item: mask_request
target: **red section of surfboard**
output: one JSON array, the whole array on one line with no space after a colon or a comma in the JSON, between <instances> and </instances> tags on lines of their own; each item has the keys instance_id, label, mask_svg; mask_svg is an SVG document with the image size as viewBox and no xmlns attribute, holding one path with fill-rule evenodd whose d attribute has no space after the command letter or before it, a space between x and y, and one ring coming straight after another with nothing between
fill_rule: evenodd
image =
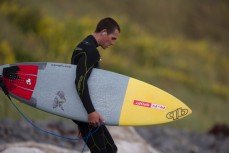
<instances>
[{"instance_id":1,"label":"red section of surfboard","mask_svg":"<svg viewBox=\"0 0 229 153\"><path fill-rule=\"evenodd\" d=\"M20 73L32 75L37 75L38 71L38 66L36 65L20 65L18 66L20 70Z\"/></svg>"},{"instance_id":2,"label":"red section of surfboard","mask_svg":"<svg viewBox=\"0 0 229 153\"><path fill-rule=\"evenodd\" d=\"M4 78L3 80L5 84L8 91L17 96L27 100L30 100L32 96L37 80L38 68L38 66L34 65L21 65L17 66L17 71L13 70L11 73L10 69L5 77L3 73ZM10 67L8 68L9 70L10 68Z\"/></svg>"}]
</instances>

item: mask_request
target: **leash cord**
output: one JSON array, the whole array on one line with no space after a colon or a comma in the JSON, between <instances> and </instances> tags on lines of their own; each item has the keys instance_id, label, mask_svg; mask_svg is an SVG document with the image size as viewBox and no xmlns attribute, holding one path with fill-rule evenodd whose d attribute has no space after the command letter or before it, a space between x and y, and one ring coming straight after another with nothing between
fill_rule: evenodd
<instances>
[{"instance_id":1,"label":"leash cord","mask_svg":"<svg viewBox=\"0 0 229 153\"><path fill-rule=\"evenodd\" d=\"M93 132L91 128L89 132L85 137L79 138L71 138L59 135L52 132L47 131L41 128L36 125L27 117L26 116L16 105L12 100L8 94L7 96L9 99L11 103L21 116L35 129L46 134L61 138L69 141L76 141L83 140L84 138L85 142L82 150L82 153L84 152L86 145L87 142L90 136L94 135L99 129L101 127L102 123L100 123L100 124Z\"/></svg>"},{"instance_id":2,"label":"leash cord","mask_svg":"<svg viewBox=\"0 0 229 153\"><path fill-rule=\"evenodd\" d=\"M11 103L18 112L27 122L28 123L36 130L44 133L50 135L60 138L71 141L75 141L84 140L85 143L84 144L82 151L82 153L84 152L86 145L87 142L90 136L94 135L99 129L103 123L100 123L100 124L93 132L91 128L89 132L85 137L79 138L71 138L59 135L52 132L47 131L41 128L36 125L27 117L26 116L16 105L13 101L9 95L9 92L7 90L5 85L3 81L3 76L0 75L0 86L5 94L7 96Z\"/></svg>"}]
</instances>

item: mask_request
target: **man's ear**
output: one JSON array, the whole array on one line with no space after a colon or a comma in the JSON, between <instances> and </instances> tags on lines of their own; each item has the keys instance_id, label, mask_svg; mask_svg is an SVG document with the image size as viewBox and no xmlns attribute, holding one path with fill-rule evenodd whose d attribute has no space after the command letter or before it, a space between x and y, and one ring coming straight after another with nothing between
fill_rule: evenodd
<instances>
[{"instance_id":1,"label":"man's ear","mask_svg":"<svg viewBox=\"0 0 229 153\"><path fill-rule=\"evenodd\" d=\"M102 36L107 35L107 30L105 29L101 31L101 35L104 35Z\"/></svg>"},{"instance_id":2,"label":"man's ear","mask_svg":"<svg viewBox=\"0 0 229 153\"><path fill-rule=\"evenodd\" d=\"M102 35L107 35L107 32L102 32Z\"/></svg>"}]
</instances>

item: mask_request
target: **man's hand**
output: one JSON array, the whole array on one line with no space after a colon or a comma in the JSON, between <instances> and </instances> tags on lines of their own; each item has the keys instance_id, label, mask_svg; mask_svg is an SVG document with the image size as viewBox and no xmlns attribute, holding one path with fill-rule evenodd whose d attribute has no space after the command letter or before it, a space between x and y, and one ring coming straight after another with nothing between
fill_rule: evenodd
<instances>
[{"instance_id":1,"label":"man's hand","mask_svg":"<svg viewBox=\"0 0 229 153\"><path fill-rule=\"evenodd\" d=\"M88 115L88 122L89 124L94 126L95 127L99 126L100 125L100 121L104 123L105 123L105 121L101 115L97 112L96 111L89 114Z\"/></svg>"}]
</instances>

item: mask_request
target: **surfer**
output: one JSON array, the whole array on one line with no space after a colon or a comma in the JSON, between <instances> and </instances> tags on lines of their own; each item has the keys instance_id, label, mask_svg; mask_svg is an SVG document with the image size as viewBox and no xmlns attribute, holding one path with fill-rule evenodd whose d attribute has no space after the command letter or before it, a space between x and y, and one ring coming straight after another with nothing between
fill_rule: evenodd
<instances>
[{"instance_id":1,"label":"surfer","mask_svg":"<svg viewBox=\"0 0 229 153\"><path fill-rule=\"evenodd\" d=\"M77 45L73 52L71 60L71 64L77 65L77 70L75 82L76 88L79 95L88 114L88 123L83 122L79 121L73 120L78 126L82 137L87 136L93 129L93 131L99 126L98 132L95 133L88 138L88 140L84 140L87 144L88 147L92 153L114 153L118 150L108 130L104 124L99 125L101 122L105 123L105 121L101 115L96 111L92 103L89 92L88 87L87 81L94 67L95 68L99 68L100 56L99 51L98 53L97 47L101 46L104 50L110 46L114 45L120 33L120 28L117 22L113 19L108 17L103 19L99 21L94 32Z\"/></svg>"}]
</instances>

